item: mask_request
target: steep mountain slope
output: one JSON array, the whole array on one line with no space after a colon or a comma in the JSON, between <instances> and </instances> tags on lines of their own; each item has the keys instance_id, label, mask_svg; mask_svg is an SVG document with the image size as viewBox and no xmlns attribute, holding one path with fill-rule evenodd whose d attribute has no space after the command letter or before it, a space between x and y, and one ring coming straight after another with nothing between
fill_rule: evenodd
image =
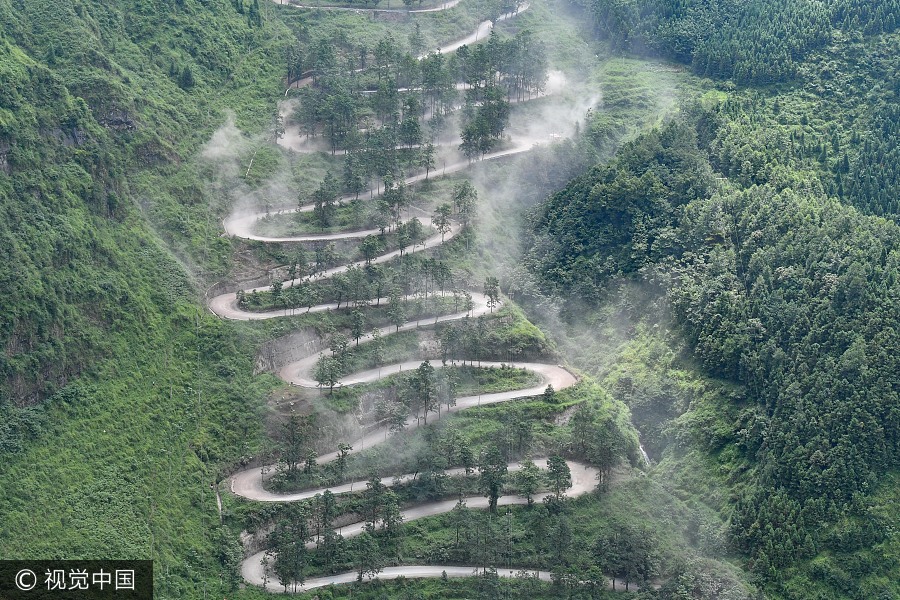
<instances>
[{"instance_id":1,"label":"steep mountain slope","mask_svg":"<svg viewBox=\"0 0 900 600\"><path fill-rule=\"evenodd\" d=\"M128 2L87 1L44 3L0 2L0 287L4 294L0 332L0 448L5 456L0 471L0 555L6 557L154 557L164 597L184 597L192 587L222 581L222 563L214 560L219 548L211 487L220 461L233 461L255 443L259 425L252 416L263 380L250 381L251 361L236 345L234 336L196 302L196 284L154 231L159 229L184 260L202 260L207 271L220 269L230 245L207 234L208 206L192 155L224 118L223 108L235 109L239 123L258 130L272 118L263 99L278 93L282 68L277 64L281 30L263 22L259 12L226 1Z\"/></svg>"},{"instance_id":2,"label":"steep mountain slope","mask_svg":"<svg viewBox=\"0 0 900 600\"><path fill-rule=\"evenodd\" d=\"M15 404L28 404L53 393L97 357L111 355L109 333L129 328L118 320L141 320L140 300L150 300L150 288L160 294L165 282L150 282L139 272L148 262L135 221L134 201L139 200L179 245L197 245L203 223L191 209L203 194L190 169L179 170L179 164L221 118L220 107L248 108L264 92L274 91L277 78L259 50L273 35L253 26L228 3L136 3L135 7L111 3L29 3L2 7L2 98L0 102L0 186L3 202L3 277L8 318L3 318L1 367L4 395ZM258 123L268 119L259 104L255 115L244 109L241 115ZM181 179L167 182L150 178L163 174ZM235 89L239 88L244 102L232 102ZM260 83L246 86L251 72Z\"/></svg>"},{"instance_id":3,"label":"steep mountain slope","mask_svg":"<svg viewBox=\"0 0 900 600\"><path fill-rule=\"evenodd\" d=\"M654 52L691 65L697 74L732 79L739 84L762 84L792 80L806 57L812 52L847 36L893 33L900 24L897 16L900 9L896 0L873 2L869 0L827 0L823 2L780 0L763 0L712 2L701 0L581 0L580 4L590 8L594 15L597 32L619 48L642 52Z\"/></svg>"},{"instance_id":4,"label":"steep mountain slope","mask_svg":"<svg viewBox=\"0 0 900 600\"><path fill-rule=\"evenodd\" d=\"M860 210L894 218L893 169L874 158L888 155L896 127L889 106L896 101L895 91L861 83L896 67L879 49L896 36L841 43L797 59L798 85L769 89L736 90L730 81L685 110L679 119L623 148L616 160L574 181L567 190L551 198L533 217L534 238L526 243L530 268L550 291L583 299L567 303L567 317L575 321L585 306L624 313L636 321L616 366L605 366L614 394L631 402L638 427L652 434L651 446L663 460L658 475L673 482L674 494L691 494L700 473L718 493L705 498L730 525L730 542L772 595L791 598L888 597L896 593L896 469L900 440L898 332L900 230L889 220L864 215ZM670 26L678 20L671 15L656 16ZM641 315L636 306L659 312Z\"/></svg>"}]
</instances>

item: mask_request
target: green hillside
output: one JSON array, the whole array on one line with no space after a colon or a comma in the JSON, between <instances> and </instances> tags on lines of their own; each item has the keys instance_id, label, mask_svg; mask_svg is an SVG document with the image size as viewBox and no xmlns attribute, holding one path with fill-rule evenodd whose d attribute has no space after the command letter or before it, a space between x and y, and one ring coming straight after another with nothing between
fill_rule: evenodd
<instances>
[{"instance_id":1,"label":"green hillside","mask_svg":"<svg viewBox=\"0 0 900 600\"><path fill-rule=\"evenodd\" d=\"M0 5L0 253L0 285L6 298L0 320L0 397L3 498L0 502L0 553L3 557L156 558L160 588L169 597L193 596L224 573L216 523L210 519L217 465L235 460L257 442L260 425L251 413L267 382L250 379L249 355L230 330L203 310L197 300L197 272L221 271L231 248L208 222L222 200L206 197L194 155L230 110L246 126L258 130L271 120L271 96L279 93L283 68L270 55L284 33L277 26L238 12L232 2L7 2Z\"/></svg>"},{"instance_id":2,"label":"green hillside","mask_svg":"<svg viewBox=\"0 0 900 600\"><path fill-rule=\"evenodd\" d=\"M615 318L637 323L611 357L592 360L611 388L633 408L636 424L662 460L658 476L677 479L672 492L689 495L698 481L687 472L708 464L707 477L727 496L707 501L729 525L729 543L772 596L793 598L890 597L896 593L896 478L900 431L897 394L898 242L890 153L895 132L896 89L882 85L884 73L897 73L894 58L880 50L898 41L830 2L822 6L850 17L822 22L826 39L819 50L794 51L790 76L745 77L736 70L723 73L741 83L786 79L783 86L735 88L731 82L687 105L678 119L624 147L615 159L576 180L533 213L527 262L546 292L582 298L582 303L569 301L563 315L574 324L588 318L601 337ZM740 39L773 20L791 24L790 11L773 5L764 20L743 16L743 34L709 36L707 44L729 43L768 70L782 51ZM650 8L647 2L639 30L645 44L671 50L666 33L686 25L700 7ZM702 43L678 57L697 67L705 47ZM595 10L636 8L636 4L597 2ZM712 32L727 32L732 15L724 12ZM778 43L804 45L788 31L779 30ZM737 10L761 11L767 3L754 1ZM724 382L711 401L696 389L713 390ZM666 363L655 363L652 352L670 354Z\"/></svg>"},{"instance_id":3,"label":"green hillside","mask_svg":"<svg viewBox=\"0 0 900 600\"><path fill-rule=\"evenodd\" d=\"M649 0L533 1L469 0L435 13L371 12L378 2L347 2L353 10L303 10L262 0L0 0L0 558L152 558L157 598L270 597L240 571L253 554L268 549L286 588L312 577L413 565L481 565L482 576L329 586L305 597L451 598L886 599L900 596L900 463L900 252L898 151L900 72L898 0L750 1ZM567 499L561 482L547 500L498 511L465 508L401 524L400 508L494 494L489 469L534 456L583 461L603 483ZM267 463L277 463L268 485L279 492L364 480L353 493L298 502L263 502L234 492L232 475L256 471L261 490ZM228 237L222 227L233 205L258 209L259 226L274 234L375 232L335 243L250 241ZM291 384L278 366L300 347L330 350L311 370L321 389ZM470 48L417 60L419 54L470 33L483 19L518 10ZM236 311L277 312L270 320L236 322L214 316L210 299L227 279ZM394 435L333 462L315 460L383 422ZM545 493L555 484L530 471L504 480L504 495ZM540 376L506 363L531 360L568 375L565 389L544 389ZM528 567L554 573L552 583L498 578L489 567ZM456 395L472 395L472 408L434 422L429 414ZM327 151L290 151L277 144L288 126ZM424 358L452 364L421 366L381 380L382 366ZM538 385L528 398L482 406L481 396ZM378 381L336 388L342 376L378 368ZM311 523L339 541L307 551ZM483 289L487 300L479 317L455 313ZM361 519L372 524L363 536L342 538L334 532ZM649 589L606 591L611 575ZM416 473L387 492L380 477ZM519 157L477 162L494 151L523 152ZM295 219L279 207L317 204ZM423 251L431 221L441 242ZM549 70L560 88L543 98ZM447 477L449 468L464 468L472 479ZM399 183L425 168L431 179ZM362 266L325 275L354 259ZM370 263L394 248L401 256Z\"/></svg>"},{"instance_id":4,"label":"green hillside","mask_svg":"<svg viewBox=\"0 0 900 600\"><path fill-rule=\"evenodd\" d=\"M836 42L862 35L869 36L895 31L900 24L898 13L900 6L893 0L875 2L868 0L827 0L823 2L779 0L728 1L715 3L697 0L584 0L580 2L594 15L596 32L619 48L646 53L657 53L688 64L700 75L731 79L736 83L753 85L794 81L800 73L804 61L813 52Z\"/></svg>"},{"instance_id":5,"label":"green hillside","mask_svg":"<svg viewBox=\"0 0 900 600\"><path fill-rule=\"evenodd\" d=\"M208 259L207 268L220 270L228 246L206 229L208 212L216 209L216 201L205 198L196 167L186 163L223 118L223 109L235 111L242 123L258 125L271 119L270 96L278 90L281 67L270 63L265 51L277 48L278 29L249 25L247 16L238 14L231 3L137 3L134 7L110 3L26 3L2 6L3 79L0 187L3 203L3 280L7 298L2 330L3 397L14 406L29 405L56 392L75 376L100 359L122 353L115 340L120 335L123 343L191 291L184 286L182 269L174 266L172 274L153 274L166 261L144 218L161 228L175 249Z\"/></svg>"}]
</instances>

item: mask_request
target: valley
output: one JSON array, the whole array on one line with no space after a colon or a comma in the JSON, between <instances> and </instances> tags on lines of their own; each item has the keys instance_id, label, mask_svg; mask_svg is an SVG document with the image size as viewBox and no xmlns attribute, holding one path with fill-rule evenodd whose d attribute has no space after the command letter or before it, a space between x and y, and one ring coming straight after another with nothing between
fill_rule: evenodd
<instances>
[{"instance_id":1,"label":"valley","mask_svg":"<svg viewBox=\"0 0 900 600\"><path fill-rule=\"evenodd\" d=\"M287 592L306 598L860 598L890 598L897 594L898 464L898 243L895 160L898 81L896 1L837 0L809 5L772 0L717 6L693 0L579 0L309 3L224 0L24 2L0 6L0 280L6 299L0 324L0 557L152 559L155 597L260 599Z\"/></svg>"}]
</instances>

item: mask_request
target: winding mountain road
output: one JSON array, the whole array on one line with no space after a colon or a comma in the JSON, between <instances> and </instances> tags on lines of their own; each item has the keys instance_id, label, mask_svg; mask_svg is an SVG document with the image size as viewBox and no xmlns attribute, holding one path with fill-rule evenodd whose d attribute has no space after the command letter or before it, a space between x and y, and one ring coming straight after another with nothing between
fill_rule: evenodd
<instances>
[{"instance_id":1,"label":"winding mountain road","mask_svg":"<svg viewBox=\"0 0 900 600\"><path fill-rule=\"evenodd\" d=\"M436 48L437 53L444 54L455 51L464 45L468 45L484 39L493 29L494 23L490 20L485 20L478 24L473 32L466 36ZM297 125L292 126L286 125L284 135L275 142L282 146L298 152L310 151L304 136ZM349 11L358 12L364 10L379 12L431 13L450 9L456 6L461 0L450 0L440 7L427 9L411 10L382 11L378 9L367 9L343 7L315 7L288 2L292 6L298 8L320 8L328 10ZM501 14L496 21L503 21L514 17L530 8L530 4L526 3L513 12ZM313 82L313 76L308 76L289 83L288 89L305 87ZM289 120L285 110L279 110L285 125ZM457 84L457 89L465 89L464 84ZM427 54L416 57L420 60L424 59ZM284 4L278 0L272 0L277 3ZM323 148L322 152L331 152ZM363 70L358 68L357 72Z\"/></svg>"},{"instance_id":2,"label":"winding mountain road","mask_svg":"<svg viewBox=\"0 0 900 600\"><path fill-rule=\"evenodd\" d=\"M417 578L433 578L442 577L445 573L448 578L472 577L484 572L480 567L473 566L417 565L415 566L387 567L371 579L388 580L403 577L408 579ZM307 580L298 590L305 591L327 586L351 583L357 581L357 572L348 572L331 576L312 578ZM502 569L497 569L498 576L506 578L518 577L526 573L528 576L535 577L542 581L552 581L551 572L545 571ZM284 588L276 583L269 583L266 587L267 591L274 592L283 592ZM262 586L262 574L260 569L259 574L242 571L243 577L258 575L254 579Z\"/></svg>"},{"instance_id":3,"label":"winding mountain road","mask_svg":"<svg viewBox=\"0 0 900 600\"><path fill-rule=\"evenodd\" d=\"M540 384L524 389L458 398L455 405L432 416L432 421L443 415L476 406L541 395L549 384L559 390L574 385L578 378L561 366L539 363L502 363L511 367L531 370L541 377ZM266 469L257 467L236 473L230 478L230 488L234 494L254 500L268 502L283 502L300 500L325 491L318 490L287 494L277 494L264 489L262 472ZM237 305L235 294L222 294L209 301L209 309L222 318L245 320L275 318L284 314L282 310L257 313L242 310ZM313 234L274 239L256 235L252 228L261 215L253 214L224 221L228 235L263 241L290 241L299 242L325 239L321 234ZM417 328L421 323L444 322L476 316L489 311L488 300L483 294L473 293L471 310L420 321L410 321L398 327L385 327L379 330L379 335L389 335L395 332ZM313 388L319 385L312 377L312 371L324 351L285 365L278 374L282 379L294 385ZM350 374L341 379L340 385L351 385L374 381L389 374L416 369L422 361L408 361ZM578 496L595 488L597 471L589 466L569 460L573 483L568 495ZM445 501L426 504L402 511L404 522L444 513L453 509L457 501ZM262 560L266 552L260 552L242 562L242 575L247 582L263 586L264 580ZM391 440L388 428L380 427L353 441L353 453ZM466 568L433 566L429 567L403 567L399 572L417 573L417 577L439 576L445 571L461 577ZM446 235L435 234L409 251L420 251L437 246L458 234L461 228L455 223ZM311 581L305 589L321 585L344 582L347 574ZM364 523L356 523L341 528L341 536L352 537L363 531ZM524 504L529 500L521 496L504 496L497 501L501 505ZM464 500L473 508L488 508L487 498L473 497ZM320 277L326 278L350 269L350 264L326 270ZM406 429L412 429L426 423L412 415L407 420ZM372 262L385 262L401 253L395 250L375 258ZM337 452L318 457L318 463L330 462L337 458ZM359 482L333 488L333 493L345 493ZM358 236L361 231L345 236L341 234L323 234L329 239ZM333 309L333 303L312 307L311 312ZM500 367L501 362L481 361L483 367ZM369 343L373 338L371 333L360 339L359 344ZM408 184L425 178L424 174L407 179ZM289 288L300 280L291 280L283 285ZM432 360L431 365L441 367L442 361ZM514 151L507 150L492 157L507 155ZM397 478L383 479L393 485ZM470 163L460 163L459 169Z\"/></svg>"},{"instance_id":4,"label":"winding mountain road","mask_svg":"<svg viewBox=\"0 0 900 600\"><path fill-rule=\"evenodd\" d=\"M412 565L408 566L387 567L374 576L365 580L391 580L403 577L407 579L426 578L437 578L445 575L449 578L474 577L484 574L484 569L477 566L439 565ZM300 593L322 587L352 583L359 579L356 571L308 579L297 588ZM546 582L553 581L552 572L522 568L518 569L496 568L496 574L503 578L532 578ZM606 588L613 591L626 591L626 582L617 578L607 578ZM285 593L283 586L271 582L271 578L265 589L270 592ZM241 571L245 578L252 577L262 586L262 573L260 564L260 571L256 573ZM631 582L629 591L639 591L641 587ZM652 588L659 588L659 585L651 585Z\"/></svg>"},{"instance_id":5,"label":"winding mountain road","mask_svg":"<svg viewBox=\"0 0 900 600\"><path fill-rule=\"evenodd\" d=\"M234 320L261 320L286 316L286 310L258 312L243 310L238 305L236 292L223 294L208 300L208 307L213 313L223 318ZM436 233L402 252L405 254L419 252L436 247L458 234L461 229L459 224L453 223L449 232L444 235ZM367 263L363 260L328 269L313 277L299 278L283 282L283 288L289 288L306 281L330 278L337 274L346 272L353 267L364 267ZM322 235L310 234L277 239L284 241L311 241L327 239L331 240L342 239L339 234L326 234ZM401 255L399 249L374 258L367 264L381 264ZM336 309L337 303L315 305L306 312L318 312ZM265 291L271 289L269 285L245 290L248 293ZM386 299L373 299L372 301L386 302ZM257 239L264 236L254 236L245 239ZM260 241L272 241L274 238L264 238ZM427 221L416 216L425 225ZM347 238L353 238L357 236L351 233Z\"/></svg>"},{"instance_id":6,"label":"winding mountain road","mask_svg":"<svg viewBox=\"0 0 900 600\"><path fill-rule=\"evenodd\" d=\"M300 9L339 11L360 12L406 13L411 14L418 14L439 12L451 9L458 5L461 0L450 0L443 2L440 6L424 9L397 9L383 8L385 9L362 7L346 7L326 5L308 5L290 1L278 0L273 0L274 4L285 5Z\"/></svg>"},{"instance_id":7,"label":"winding mountain road","mask_svg":"<svg viewBox=\"0 0 900 600\"><path fill-rule=\"evenodd\" d=\"M430 416L432 422L447 414L473 407L498 403L520 398L540 396L550 384L557 390L564 389L577 383L577 377L561 366L543 363L524 362L503 363L492 361L480 361L479 365L486 368L497 368L503 365L513 368L523 368L538 374L541 379L540 383L529 388L509 391L468 396L458 398L455 405ZM274 472L274 464L262 468L258 467L235 473L231 478L230 486L233 493L253 500L276 501L271 493L263 488L260 471ZM473 309L418 321L409 321L398 327L389 326L378 329L379 336L383 337L399 331L409 331L424 325L476 317L489 312L488 298L481 293L472 293ZM318 359L330 351L324 350L283 366L277 374L282 380L301 387L315 388L319 385L312 374ZM354 385L376 381L383 377L396 373L413 371L421 365L422 361L412 360L379 367L351 374L342 378L338 386ZM351 444L354 453L391 440L388 427L379 427L356 439ZM279 314L265 313L247 313L236 307L227 309L233 311L228 318L245 318L247 314L264 318L270 318L283 315L283 311L274 311ZM409 430L425 424L425 420L411 415L407 420L405 428ZM327 463L337 458L337 451L317 457L318 463ZM372 332L360 338L359 344L367 344L375 338ZM314 306L314 311L333 309L333 304ZM429 360L432 366L439 369L443 364L441 360ZM217 297L222 298L234 296L230 294Z\"/></svg>"},{"instance_id":8,"label":"winding mountain road","mask_svg":"<svg viewBox=\"0 0 900 600\"><path fill-rule=\"evenodd\" d=\"M521 398L534 397L543 394L548 384L558 390L573 386L578 380L572 373L560 366L541 363L505 363L510 367L527 369L540 375L542 383L525 389L462 397L458 398L455 405L430 416L431 423L449 414L474 407L499 403ZM275 464L262 467L256 467L235 473L230 480L231 491L235 494L250 499L264 501L280 501L264 488L261 474L264 470L269 473L274 472ZM400 372L404 369L408 372L415 370L422 361L409 361L353 374L344 378L342 383L348 385L377 380L381 376ZM319 355L315 355L285 366L279 373L280 378L290 380L296 378L297 384L306 387L316 387L317 383L309 378L308 372L315 364ZM393 440L389 428L383 426L375 429L352 441L351 454ZM426 424L424 420L411 415L407 420L405 429L410 430ZM338 455L336 451L316 457L319 464L334 461ZM501 363L481 361L481 367L499 367ZM441 361L427 361L436 367L441 366Z\"/></svg>"},{"instance_id":9,"label":"winding mountain road","mask_svg":"<svg viewBox=\"0 0 900 600\"><path fill-rule=\"evenodd\" d=\"M490 20L485 20L480 23L472 33L465 37L437 48L436 51L441 54L451 53L464 45L469 45L484 39L489 35L495 24ZM515 11L502 14L497 18L497 22L503 21L517 16L530 8L530 4L526 3L521 6ZM423 55L418 57L420 60L428 55Z\"/></svg>"},{"instance_id":10,"label":"winding mountain road","mask_svg":"<svg viewBox=\"0 0 900 600\"><path fill-rule=\"evenodd\" d=\"M327 491L337 495L365 489L368 480L360 480L338 485L295 492L274 492L263 488L259 469L252 469L254 476L243 479L232 478L232 493L251 500L263 502L292 502L310 499ZM596 485L597 470L576 461L566 461L572 473L573 485L567 492L573 496L580 496L593 490ZM380 478L381 483L386 487L391 487L414 479L415 474L405 474ZM459 477L467 474L463 467L444 470L444 474L450 477ZM511 462L507 466L509 472L513 473L522 469L522 462ZM546 458L537 458L533 460L538 467L546 462ZM535 496L539 502L546 494ZM503 498L520 498L517 496L507 496ZM507 501L508 504L518 504L514 501ZM324 460L329 463L333 458ZM323 462L320 458L317 462Z\"/></svg>"},{"instance_id":11,"label":"winding mountain road","mask_svg":"<svg viewBox=\"0 0 900 600\"><path fill-rule=\"evenodd\" d=\"M309 137L302 132L299 125L295 123L288 123L285 127L284 133L275 141L279 146L300 154L321 153L333 156L346 156L349 152L345 149L333 149L328 146L327 140L323 137ZM557 87L549 87L543 91L532 94L526 98L508 98L507 100L510 106L548 97L558 91ZM446 140L439 143L435 142L434 146L436 150L452 151L462 145L462 139ZM290 111L294 101L286 100L281 105L279 112L285 124L290 120ZM410 149L421 148L420 144L398 146L397 149ZM460 164L467 165L469 161L461 161L455 164L458 171ZM555 78L559 77L559 71L554 71L550 74ZM463 105L454 106L453 111L459 110ZM481 161L494 155L490 154L481 159ZM468 89L462 86L457 89ZM368 91L362 93L368 95ZM425 117L426 121L431 117ZM504 152L503 156L509 154Z\"/></svg>"},{"instance_id":12,"label":"winding mountain road","mask_svg":"<svg viewBox=\"0 0 900 600\"><path fill-rule=\"evenodd\" d=\"M508 367L529 369L541 377L540 384L525 389L457 398L456 405L431 416L432 422L446 414L476 406L541 395L549 384L559 390L574 385L578 378L561 366L539 363L506 363L480 361L482 367L498 367L505 363ZM283 502L300 500L325 491L318 490L288 494L277 494L264 489L262 472L264 468L257 467L236 473L230 479L230 490L236 495L263 502ZM286 241L299 242L362 237L373 232L352 232L348 234L313 234L274 238L255 234L252 227L263 215L255 213L225 220L224 225L227 235L266 242ZM255 313L237 307L236 293L218 295L209 301L210 310L223 318L242 320L266 319L284 316L284 310ZM381 336L416 328L423 324L437 323L478 316L489 311L488 300L483 294L471 293L473 309L420 321L410 321L398 327L385 327L378 330ZM283 366L277 375L293 385L314 388L319 385L312 377L312 371L324 351ZM408 361L346 375L339 385L351 385L374 381L389 374L416 369L422 361ZM568 493L573 496L591 491L596 485L596 470L579 463L569 462L574 484ZM446 512L456 505L455 500L427 504L402 511L403 519L409 521ZM242 563L242 573L246 582L263 585L263 551L248 558ZM352 443L354 453L391 440L388 428L382 427L369 432ZM470 573L466 567L401 567L396 573L416 573L418 577L440 576L444 571L459 576ZM445 236L434 234L406 252L416 252L434 247L453 238L462 228L455 223ZM344 582L347 574L309 581L307 588ZM363 531L364 522L343 527L340 533L345 537L351 537ZM354 265L363 266L361 261L326 270L320 277L326 278L345 271ZM521 496L504 496L497 501L501 505L524 504L528 500ZM487 498L473 497L464 500L473 508L487 508ZM484 157L490 159L523 151L528 148L518 147ZM407 419L406 430L425 424L425 420L412 416ZM392 251L375 258L372 262L385 262L399 255L400 251ZM311 308L310 313L336 308L336 304L322 304ZM327 463L337 458L337 452L318 457L318 463ZM345 493L359 482L333 488L333 493ZM461 162L447 167L452 172L464 168L471 163ZM424 173L405 180L410 184L424 179ZM371 333L360 339L361 345L374 339ZM300 280L284 282L285 287L296 285ZM311 210L309 206L282 213ZM441 367L442 361L432 360L431 365ZM393 485L396 478L390 477L383 480ZM259 287L256 291L265 291L269 287Z\"/></svg>"},{"instance_id":13,"label":"winding mountain road","mask_svg":"<svg viewBox=\"0 0 900 600\"><path fill-rule=\"evenodd\" d=\"M565 492L570 497L577 497L593 491L597 484L598 470L577 461L566 461L571 472L572 484ZM365 489L365 482L355 482L351 484L289 494L274 494L260 489L252 491L253 499L264 501L292 501L310 498L328 489L335 493L349 493L354 485L359 490ZM446 500L412 507L401 511L403 523L431 516L435 516L452 511L457 506L457 500ZM265 581L263 560L266 555L266 550L250 556L242 562L241 569L242 576L248 583L263 586ZM309 589L332 583L348 583L354 579L344 579L348 573L309 581L303 589ZM366 522L358 522L341 527L338 532L345 539L357 536L365 530ZM523 505L529 502L527 497L515 495L509 495L498 498L497 506ZM468 508L484 509L488 508L488 499L483 496L461 498ZM421 577L441 576L443 569L467 569L467 567L437 567L408 567L412 569L432 569L428 571L421 571ZM384 485L391 486L411 476L406 475L399 477L388 477L381 480ZM531 501L540 502L546 497L551 496L552 491L534 495ZM521 469L521 463L510 463L507 470L514 472ZM455 469L447 472L451 475L465 474L463 469ZM316 541L307 542L307 548L312 549L316 548ZM390 571L385 569L386 577L390 578ZM472 573L470 569L466 574L456 576L467 576ZM317 586L312 581L322 581Z\"/></svg>"},{"instance_id":14,"label":"winding mountain road","mask_svg":"<svg viewBox=\"0 0 900 600\"><path fill-rule=\"evenodd\" d=\"M364 230L343 233L305 234L286 236L268 236L254 233L255 225L262 219L270 215L272 211L259 211L229 216L222 222L226 235L242 239L267 243L286 243L328 241L347 239L359 239L380 233L377 229ZM286 316L286 311L282 309L264 312L246 311L237 307L237 296L234 292L216 296L208 301L208 307L215 315L232 320L261 320ZM433 248L454 238L462 229L455 221L447 234L436 233L403 252L418 252ZM508 149L485 155L481 161L490 161L528 151L534 147L535 143L519 143ZM431 171L430 175L437 177L460 171L480 161L460 161ZM366 261L358 261L324 271L318 277L327 278L356 266L364 266ZM314 207L313 203L298 207L277 209L277 215L289 215L299 212L311 212ZM377 264L388 262L402 253L399 249L371 259L370 263ZM423 172L405 179L404 184L409 185L424 181L429 174ZM336 304L316 305L306 312L318 312L337 308ZM309 278L288 280L283 283L284 288L293 287ZM269 285L245 290L247 293L268 291ZM426 227L431 228L430 220L415 216ZM351 201L355 196L345 196L339 203Z\"/></svg>"},{"instance_id":15,"label":"winding mountain road","mask_svg":"<svg viewBox=\"0 0 900 600\"><path fill-rule=\"evenodd\" d=\"M446 414L474 407L541 395L549 384L559 390L574 385L578 379L563 367L550 364L524 362L504 364L511 367L527 369L539 375L540 383L525 389L457 398L455 405L428 416L434 421ZM327 241L359 238L380 233L375 229L336 233L267 236L256 233L256 224L266 213L253 212L230 217L222 222L226 235L266 243ZM234 474L230 479L230 488L233 494L259 502L292 502L307 499L324 492L326 488L285 494L265 490L263 473L274 471L270 466L250 468ZM380 578L410 577L463 577L472 575L476 567L460 566L425 565L386 568L379 574ZM237 304L236 293L218 295L208 301L210 311L223 318L238 320L270 319L285 316L285 310L254 312L241 309ZM488 300L483 294L471 293L472 305L469 310L418 321L410 321L398 327L384 327L377 332L382 336L417 328L422 324L438 323L478 316L490 311ZM278 373L279 377L293 385L310 388L319 386L311 374L324 351L283 366ZM390 374L415 370L422 361L412 360L350 374L342 378L339 385L352 385L375 381ZM572 485L566 493L573 497L588 493L596 487L598 473L593 467L573 461L567 461L572 477ZM259 552L243 561L241 571L246 582L276 591L284 588L276 585L266 586L263 562L265 552ZM405 522L449 512L457 505L456 499L410 507L400 512ZM378 427L353 442L351 453L393 440L387 427ZM462 229L454 222L449 232L431 235L405 252L419 252L433 248L455 237ZM485 37L494 25L491 21L483 21L469 36L437 49L444 54ZM355 581L356 572L307 580L302 590ZM535 142L518 142L510 148L484 156L481 160L492 160L531 150ZM459 161L430 172L435 176L456 172L471 166L474 161ZM325 279L366 263L359 261L323 271L316 278ZM366 485L359 481L327 488L334 494L349 493ZM339 533L347 539L363 531L364 523L354 523L341 528ZM509 495L498 499L498 505L526 504L529 500L523 496ZM463 499L470 508L488 508L488 500L482 496ZM411 415L406 422L406 430L425 425L426 419ZM370 262L383 263L401 255L400 250L382 254ZM338 308L335 303L315 305L306 312L319 312ZM286 215L313 210L313 204L277 212ZM407 186L423 180L430 174L421 173L405 179ZM431 12L452 8L460 0L453 0L442 7L409 12ZM392 486L410 476L382 478L383 485ZM521 571L500 568L497 575L515 578ZM338 458L336 452L317 457L318 463L327 463ZM517 12L501 15L499 20L508 19L529 8L526 3ZM529 571L542 580L550 580L550 572ZM480 366L499 367L501 363L481 360ZM305 280L297 279L284 282L283 287L291 287ZM360 344L369 343L374 337L370 333L359 340ZM425 217L416 217L426 228L432 225ZM521 469L519 462L507 466L511 472ZM462 475L464 469L451 469L448 475ZM441 367L442 361L431 360L432 366ZM269 290L268 285L247 292ZM549 494L538 494L535 499L539 501ZM372 300L387 304L387 298Z\"/></svg>"}]
</instances>

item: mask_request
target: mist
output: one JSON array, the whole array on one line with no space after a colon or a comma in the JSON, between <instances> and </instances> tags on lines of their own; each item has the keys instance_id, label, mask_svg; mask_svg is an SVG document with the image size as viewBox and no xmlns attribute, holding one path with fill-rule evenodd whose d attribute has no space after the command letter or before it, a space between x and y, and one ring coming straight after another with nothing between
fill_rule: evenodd
<instances>
[{"instance_id":1,"label":"mist","mask_svg":"<svg viewBox=\"0 0 900 600\"><path fill-rule=\"evenodd\" d=\"M573 176L592 164L596 156L578 147L578 133L588 110L598 108L602 100L600 91L583 84L575 84L563 71L551 70L543 94L526 102L514 103L501 150L520 153L503 159L469 162L458 150L459 110L452 115L438 149L433 176L438 175L447 167L465 171L479 191L478 214L478 231L485 268L501 275L504 291L515 298L517 292L507 283L514 280L525 281L521 276L523 216L528 209L562 186ZM209 179L212 192L230 205L229 216L225 219L227 231L234 236L236 229L228 225L247 221L240 226L250 227L265 207L274 212L297 207L298 187L287 160L281 160L279 168L256 187L247 184L247 173L257 152L264 148L281 148L303 153L326 150L323 136L307 139L289 118L298 100L288 99L279 103L279 111L284 120L285 134L276 147L271 138L248 136L239 130L232 114L214 134L200 152L213 174ZM257 372L276 372L281 365L321 349L321 341L316 342L307 330L267 343L257 358ZM365 420L359 415L338 417L334 414L327 418L325 445L365 429ZM563 331L564 327L555 310L545 310L542 318L550 331ZM271 274L257 280L260 285L268 285Z\"/></svg>"},{"instance_id":2,"label":"mist","mask_svg":"<svg viewBox=\"0 0 900 600\"><path fill-rule=\"evenodd\" d=\"M256 187L246 184L258 152L262 150L271 151L271 139L265 135L247 136L236 126L233 114L228 114L225 123L215 131L201 151L201 156L210 172L208 183L211 193L230 207L229 216L225 221L238 217L254 214L267 206L276 211L296 205L297 191L289 164L279 160L279 167Z\"/></svg>"},{"instance_id":3,"label":"mist","mask_svg":"<svg viewBox=\"0 0 900 600\"><path fill-rule=\"evenodd\" d=\"M511 144L531 150L500 164L486 163L471 170L471 178L479 193L478 214L478 236L481 241L484 258L507 281L515 278L509 275L521 265L524 218L529 209L566 185L572 178L596 162L596 155L577 139L587 112L601 106L602 96L599 90L575 84L561 71L554 70L549 73L545 96L520 105L514 105L506 134Z\"/></svg>"}]
</instances>

